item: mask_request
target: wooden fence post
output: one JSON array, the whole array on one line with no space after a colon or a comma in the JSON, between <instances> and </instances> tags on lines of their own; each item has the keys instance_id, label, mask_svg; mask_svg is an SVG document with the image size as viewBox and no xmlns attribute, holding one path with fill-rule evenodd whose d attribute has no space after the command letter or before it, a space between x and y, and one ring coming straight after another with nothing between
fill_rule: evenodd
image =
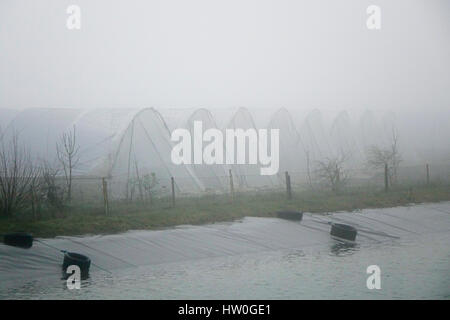
<instances>
[{"instance_id":1,"label":"wooden fence post","mask_svg":"<svg viewBox=\"0 0 450 320\"><path fill-rule=\"evenodd\" d=\"M287 171L285 172L286 184L287 196L288 200L292 199L291 182L289 173Z\"/></svg>"},{"instance_id":2,"label":"wooden fence post","mask_svg":"<svg viewBox=\"0 0 450 320\"><path fill-rule=\"evenodd\" d=\"M388 171L388 166L389 165L385 164L384 177L385 191L387 192L389 188L389 184Z\"/></svg>"},{"instance_id":3,"label":"wooden fence post","mask_svg":"<svg viewBox=\"0 0 450 320\"><path fill-rule=\"evenodd\" d=\"M230 188L231 200L233 203L234 195L234 185L233 180L232 171L233 170L229 169L229 178Z\"/></svg>"},{"instance_id":4,"label":"wooden fence post","mask_svg":"<svg viewBox=\"0 0 450 320\"><path fill-rule=\"evenodd\" d=\"M427 162L426 167L426 182L428 186L430 183L430 174L429 165Z\"/></svg>"},{"instance_id":5,"label":"wooden fence post","mask_svg":"<svg viewBox=\"0 0 450 320\"><path fill-rule=\"evenodd\" d=\"M107 183L106 178L103 177L102 180L102 185L104 200L104 205L105 215L108 215L109 213L109 205L108 196Z\"/></svg>"},{"instance_id":6,"label":"wooden fence post","mask_svg":"<svg viewBox=\"0 0 450 320\"><path fill-rule=\"evenodd\" d=\"M172 198L172 206L175 207L175 186L174 177L171 177L171 182Z\"/></svg>"}]
</instances>

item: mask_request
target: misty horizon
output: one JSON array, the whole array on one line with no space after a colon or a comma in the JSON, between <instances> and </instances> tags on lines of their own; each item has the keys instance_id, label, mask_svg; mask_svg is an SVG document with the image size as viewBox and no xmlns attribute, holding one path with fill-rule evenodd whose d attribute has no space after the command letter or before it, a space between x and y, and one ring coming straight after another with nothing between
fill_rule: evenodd
<instances>
[{"instance_id":1,"label":"misty horizon","mask_svg":"<svg viewBox=\"0 0 450 320\"><path fill-rule=\"evenodd\" d=\"M369 109L374 110L446 110L450 104L448 85L450 78L448 57L450 53L449 31L450 4L445 1L376 1L382 9L382 26L380 30L368 30L366 26L366 9L372 1L321 1L317 2L273 1L127 1L117 2L76 0L81 9L81 30L66 29L67 8L73 2L29 1L1 1L0 10L0 108L23 109L32 107L103 108L173 107L182 108L226 108L230 107L269 108Z\"/></svg>"}]
</instances>

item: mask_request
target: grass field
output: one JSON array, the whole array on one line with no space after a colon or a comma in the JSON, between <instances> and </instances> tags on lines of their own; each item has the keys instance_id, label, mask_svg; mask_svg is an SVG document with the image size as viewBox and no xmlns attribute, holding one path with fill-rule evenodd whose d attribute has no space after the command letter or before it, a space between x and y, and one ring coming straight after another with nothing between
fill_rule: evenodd
<instances>
[{"instance_id":1,"label":"grass field","mask_svg":"<svg viewBox=\"0 0 450 320\"><path fill-rule=\"evenodd\" d=\"M105 234L123 232L128 230L159 229L178 225L191 224L202 224L234 220L249 216L269 217L274 216L277 210L290 209L320 214L339 211L352 211L369 208L393 207L416 203L446 201L450 200L450 185L435 185L434 186L406 187L401 187L391 190L387 193L379 189L367 189L361 188L349 189L337 195L326 191L305 191L294 193L292 200L286 200L285 192L257 193L246 193L236 194L232 202L229 195L211 195L194 198L187 198L177 199L176 206L172 207L169 199L159 199L152 205L141 203L112 202L110 213L106 216L100 202L96 204L86 204L74 203L58 216L44 215L38 220L24 216L20 218L6 218L0 219L0 234L21 231L29 232L38 237L52 237L66 235Z\"/></svg>"}]
</instances>

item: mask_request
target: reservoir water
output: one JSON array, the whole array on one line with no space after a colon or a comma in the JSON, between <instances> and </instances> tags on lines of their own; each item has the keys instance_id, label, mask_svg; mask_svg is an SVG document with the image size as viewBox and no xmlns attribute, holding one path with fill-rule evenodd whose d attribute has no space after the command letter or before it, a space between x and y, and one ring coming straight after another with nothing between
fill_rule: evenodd
<instances>
[{"instance_id":1,"label":"reservoir water","mask_svg":"<svg viewBox=\"0 0 450 320\"><path fill-rule=\"evenodd\" d=\"M325 215L316 215L305 213L302 221L289 221L276 218L246 218L240 221L199 226L187 226L155 231L132 231L115 235L72 237L60 237L53 239L41 239L28 250L0 245L0 299L450 299L450 201L404 207L365 210L350 213L342 212ZM82 281L81 289L69 290L61 276L62 255L56 248L87 254L93 262L89 278ZM329 237L330 222L344 223L357 227L358 233L355 243L345 242ZM367 268L370 264L380 267L381 289L368 289L366 283L368 277Z\"/></svg>"}]
</instances>

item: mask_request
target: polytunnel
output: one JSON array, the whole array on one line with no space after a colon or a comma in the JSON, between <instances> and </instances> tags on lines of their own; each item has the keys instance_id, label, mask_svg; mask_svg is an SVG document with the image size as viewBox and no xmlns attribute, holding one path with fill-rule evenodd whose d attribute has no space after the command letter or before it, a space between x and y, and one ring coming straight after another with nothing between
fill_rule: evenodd
<instances>
[{"instance_id":1,"label":"polytunnel","mask_svg":"<svg viewBox=\"0 0 450 320\"><path fill-rule=\"evenodd\" d=\"M181 128L185 128L186 120L199 108L194 108L188 107L190 108L162 108L157 110L161 115L170 131L171 132L176 129Z\"/></svg>"},{"instance_id":2,"label":"polytunnel","mask_svg":"<svg viewBox=\"0 0 450 320\"><path fill-rule=\"evenodd\" d=\"M379 126L378 122L373 113L369 110L365 110L363 114L361 115L359 123L360 139L360 143L364 152L366 153L368 149L372 146L376 145L381 146L383 142L382 139L381 127Z\"/></svg>"},{"instance_id":3,"label":"polytunnel","mask_svg":"<svg viewBox=\"0 0 450 320\"><path fill-rule=\"evenodd\" d=\"M284 183L284 173L288 171L291 176L295 175L297 177L297 181L301 178L305 178L306 166L306 156L303 142L289 112L285 108L281 108L273 114L267 127L270 129L279 129L279 168L278 177L279 183Z\"/></svg>"},{"instance_id":4,"label":"polytunnel","mask_svg":"<svg viewBox=\"0 0 450 320\"><path fill-rule=\"evenodd\" d=\"M0 138L2 134L5 131L9 124L14 118L18 113L18 111L12 109L0 108Z\"/></svg>"},{"instance_id":5,"label":"polytunnel","mask_svg":"<svg viewBox=\"0 0 450 320\"><path fill-rule=\"evenodd\" d=\"M350 167L354 168L359 166L362 162L362 155L355 137L356 135L356 130L353 128L352 123L348 114L346 111L342 111L335 119L330 129L330 140L332 147L333 152L335 157L338 157L338 159L345 159L345 161Z\"/></svg>"},{"instance_id":6,"label":"polytunnel","mask_svg":"<svg viewBox=\"0 0 450 320\"><path fill-rule=\"evenodd\" d=\"M338 109L314 109L308 113L305 109L295 111L296 126L291 113L283 108L273 113L273 109L232 108L219 109L165 108L160 111L152 108L115 109L32 108L21 111L0 109L1 140L3 144L16 135L37 162L58 167L56 145L61 139L62 134L75 128L80 160L74 171L76 179L93 179L98 188L100 178L107 178L110 183L109 188L112 197L125 198L142 197L141 180L151 178L152 184L156 184L161 193L170 192L172 176L175 180L175 189L178 194L189 194L207 191L229 191L229 172L231 168L236 188L270 188L285 184L285 170L291 175L293 183L306 182L308 170L313 168L316 161L344 154L350 157L345 163L345 168L360 169L367 160L367 151L370 146L389 148L393 129L398 133L399 147L402 159L401 167L423 166L430 162L433 166L432 173L438 177L444 172L450 158L449 144L450 130L446 122L450 111L428 111L409 110L402 112L373 112L366 110L361 114L358 121L351 120L360 115L356 111L336 113ZM174 165L171 159L171 152L174 144L171 140L171 132L178 128L184 128L192 132L194 121L202 121L203 131L209 128L218 128L225 134L227 129L279 129L279 168L277 176L262 176L260 171L261 165L240 164L206 165ZM245 153L248 160L249 145Z\"/></svg>"},{"instance_id":7,"label":"polytunnel","mask_svg":"<svg viewBox=\"0 0 450 320\"><path fill-rule=\"evenodd\" d=\"M217 190L224 191L227 186L227 180L228 182L226 167L222 164L207 164L203 163L199 164L194 164L194 156L192 153L191 165L188 165L192 170L196 176L201 182L204 188L211 191ZM194 126L196 122L201 123L202 133L209 129L218 129L215 121L211 113L207 109L201 108L194 111L181 128L189 130L191 137L191 146L194 146L195 135L194 132ZM203 137L199 137L202 139L202 153L207 142L203 142Z\"/></svg>"},{"instance_id":8,"label":"polytunnel","mask_svg":"<svg viewBox=\"0 0 450 320\"><path fill-rule=\"evenodd\" d=\"M56 144L61 135L77 117L82 111L78 109L64 108L30 108L21 112L10 122L3 135L3 142L11 141L13 137L17 137L19 141L29 152L32 157L37 160L53 164L56 159Z\"/></svg>"},{"instance_id":9,"label":"polytunnel","mask_svg":"<svg viewBox=\"0 0 450 320\"><path fill-rule=\"evenodd\" d=\"M107 178L111 182L110 193L113 197L129 197L136 181L154 173L156 179L151 180L162 189L170 190L170 177L176 177L175 188L180 193L190 193L202 190L202 185L191 170L185 166L173 164L170 157L172 146L170 139L170 132L161 115L154 108L140 109L103 109L85 110L64 108L56 109L45 109L36 108L23 111L10 123L3 137L6 142L17 133L20 141L35 159L58 167L56 144L60 142L63 133L75 130L76 143L79 147L79 163L74 169L75 175L87 178Z\"/></svg>"},{"instance_id":10,"label":"polytunnel","mask_svg":"<svg viewBox=\"0 0 450 320\"><path fill-rule=\"evenodd\" d=\"M320 161L331 156L330 150L329 139L324 126L323 122L322 113L317 109L314 110L309 112L302 125L300 128L300 134L302 138L310 165L313 165L316 161Z\"/></svg>"},{"instance_id":11,"label":"polytunnel","mask_svg":"<svg viewBox=\"0 0 450 320\"><path fill-rule=\"evenodd\" d=\"M450 139L450 126L447 124L450 117L450 110L427 110L426 112L415 110L408 110L408 112L404 112L395 116L395 127L398 133L399 146L402 152L404 165L414 165L432 162L442 164L447 164L450 157L450 146L448 142ZM390 120L390 114L387 114L383 117L385 121Z\"/></svg>"},{"instance_id":12,"label":"polytunnel","mask_svg":"<svg viewBox=\"0 0 450 320\"><path fill-rule=\"evenodd\" d=\"M272 187L274 183L270 177L260 174L260 165L258 161L258 164L234 164L229 166L237 180L236 183L240 188L268 188ZM257 128L251 113L245 108L239 108L234 114L228 123L225 129L232 129L253 130L257 133ZM246 159L249 159L250 147L251 147L249 141L246 145ZM226 152L230 152L230 150L226 150ZM236 149L234 154L236 155Z\"/></svg>"},{"instance_id":13,"label":"polytunnel","mask_svg":"<svg viewBox=\"0 0 450 320\"><path fill-rule=\"evenodd\" d=\"M380 114L376 117L374 113L366 109L360 118L359 129L359 134L357 136L361 150L366 160L368 155L368 150L373 147L377 147L383 149L390 149L392 146L394 135L397 139L397 146L401 155L404 159L408 159L407 163L417 163L417 158L415 141L413 132L408 132L412 123L408 123L406 128L402 126L402 118L397 116L394 112L390 111ZM408 116L403 113L402 117ZM408 140L404 139L409 136Z\"/></svg>"},{"instance_id":14,"label":"polytunnel","mask_svg":"<svg viewBox=\"0 0 450 320\"><path fill-rule=\"evenodd\" d=\"M114 141L132 120L138 109L94 109L92 110L84 110L63 130L67 132L75 129L75 135L77 144L80 148L79 154L80 158L80 162L77 168L77 173L81 175L88 175L98 177L107 177L109 174L108 169L105 165L104 161L108 154L114 153L113 147ZM62 131L55 138L60 139Z\"/></svg>"},{"instance_id":15,"label":"polytunnel","mask_svg":"<svg viewBox=\"0 0 450 320\"><path fill-rule=\"evenodd\" d=\"M175 177L175 187L178 192L183 193L198 192L204 188L190 168L184 165L175 165L171 160L172 143L170 139L170 132L161 115L154 108L146 108L126 117L126 120L111 140L110 148L92 170L92 174L109 177L113 182L112 186L116 186L115 195L125 194L126 198L132 197L132 192L138 183L139 185L138 196L143 198L141 181L154 174L155 180L148 183L157 184L153 187L170 190L171 177Z\"/></svg>"}]
</instances>

